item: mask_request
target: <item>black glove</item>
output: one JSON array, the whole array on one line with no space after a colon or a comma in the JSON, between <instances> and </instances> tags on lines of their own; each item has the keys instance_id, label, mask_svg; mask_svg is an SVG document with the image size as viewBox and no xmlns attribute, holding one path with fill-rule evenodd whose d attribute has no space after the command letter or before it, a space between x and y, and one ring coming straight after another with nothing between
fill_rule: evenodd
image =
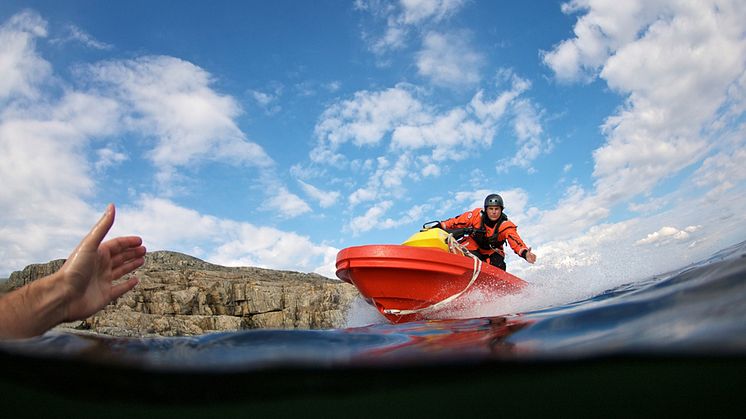
<instances>
[{"instance_id":1,"label":"black glove","mask_svg":"<svg viewBox=\"0 0 746 419\"><path fill-rule=\"evenodd\" d=\"M481 229L474 229L471 235L472 238L479 246L484 248L485 240L485 230Z\"/></svg>"},{"instance_id":2,"label":"black glove","mask_svg":"<svg viewBox=\"0 0 746 419\"><path fill-rule=\"evenodd\" d=\"M497 248L499 244L498 236L495 234L488 238L488 244L493 248Z\"/></svg>"}]
</instances>

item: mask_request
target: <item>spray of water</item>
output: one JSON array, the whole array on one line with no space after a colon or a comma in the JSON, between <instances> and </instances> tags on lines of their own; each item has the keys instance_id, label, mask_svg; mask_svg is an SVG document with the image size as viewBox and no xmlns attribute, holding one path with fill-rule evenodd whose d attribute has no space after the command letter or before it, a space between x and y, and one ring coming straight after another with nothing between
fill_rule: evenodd
<instances>
[{"instance_id":1,"label":"spray of water","mask_svg":"<svg viewBox=\"0 0 746 419\"><path fill-rule=\"evenodd\" d=\"M517 294L498 296L488 290L478 289L471 290L453 303L448 309L430 315L431 318L456 319L499 316L517 314L566 305L593 297L608 290L627 284L648 280L652 275L660 273L651 271L649 259L657 256L650 254L640 255L634 248L624 247L613 249L601 249L593 259L593 263L570 266L559 264L545 264L522 270L520 275L530 284ZM353 304L347 315L347 327L356 327L374 324L388 323L386 319L373 307L366 303L362 298L358 298ZM526 263L521 260L513 263Z\"/></svg>"}]
</instances>

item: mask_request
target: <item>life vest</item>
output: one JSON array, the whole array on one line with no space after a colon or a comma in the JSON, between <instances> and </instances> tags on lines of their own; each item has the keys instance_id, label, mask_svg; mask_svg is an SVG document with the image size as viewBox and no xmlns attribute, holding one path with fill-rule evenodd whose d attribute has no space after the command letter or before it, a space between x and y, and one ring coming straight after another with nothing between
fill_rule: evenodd
<instances>
[{"instance_id":1,"label":"life vest","mask_svg":"<svg viewBox=\"0 0 746 419\"><path fill-rule=\"evenodd\" d=\"M465 238L462 244L468 249L488 256L497 251L504 256L504 244L507 242L517 255L521 256L527 247L518 234L516 225L503 213L499 219L495 221L495 223L491 228L485 221L486 215L480 207L464 213L459 216L440 222L447 229L470 227L475 228L475 233ZM489 244L489 237L497 235L498 245L493 249Z\"/></svg>"},{"instance_id":2,"label":"life vest","mask_svg":"<svg viewBox=\"0 0 746 419\"><path fill-rule=\"evenodd\" d=\"M505 241L505 237L497 243L497 247L493 248L489 243L491 237L497 238L502 230L500 227L505 223L504 231L508 228L515 228L515 225L509 221L505 213L501 213L500 217L495 221L492 227L489 226L490 223L485 212L481 210L481 220L479 226L472 236L473 239L478 246L480 253L488 255L493 253L496 251L503 255L504 255L504 251L503 246Z\"/></svg>"}]
</instances>

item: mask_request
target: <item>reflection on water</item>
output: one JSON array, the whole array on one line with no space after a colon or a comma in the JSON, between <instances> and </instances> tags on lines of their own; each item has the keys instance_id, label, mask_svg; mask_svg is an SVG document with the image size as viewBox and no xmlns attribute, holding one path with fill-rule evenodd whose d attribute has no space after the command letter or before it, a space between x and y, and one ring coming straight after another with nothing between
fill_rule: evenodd
<instances>
[{"instance_id":1,"label":"reflection on water","mask_svg":"<svg viewBox=\"0 0 746 419\"><path fill-rule=\"evenodd\" d=\"M133 339L59 333L25 341L4 343L6 352L41 357L61 357L84 360L95 363L119 365L145 369L187 371L250 370L277 367L327 367L421 365L446 362L453 363L505 358L514 354L515 346L506 339L529 323L516 318L496 317L479 319L422 321L401 325L375 325L364 327L334 330L303 331L291 330L254 330L242 332L218 333L195 337Z\"/></svg>"}]
</instances>

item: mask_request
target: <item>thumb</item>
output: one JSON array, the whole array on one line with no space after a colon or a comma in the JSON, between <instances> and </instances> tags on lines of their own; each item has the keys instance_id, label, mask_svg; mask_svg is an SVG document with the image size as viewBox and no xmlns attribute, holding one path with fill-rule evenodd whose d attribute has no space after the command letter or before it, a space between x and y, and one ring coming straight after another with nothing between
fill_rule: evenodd
<instances>
[{"instance_id":1,"label":"thumb","mask_svg":"<svg viewBox=\"0 0 746 419\"><path fill-rule=\"evenodd\" d=\"M84 245L89 246L98 247L112 226L115 218L115 208L113 204L109 204L104 213L97 223L93 227L84 240Z\"/></svg>"}]
</instances>

